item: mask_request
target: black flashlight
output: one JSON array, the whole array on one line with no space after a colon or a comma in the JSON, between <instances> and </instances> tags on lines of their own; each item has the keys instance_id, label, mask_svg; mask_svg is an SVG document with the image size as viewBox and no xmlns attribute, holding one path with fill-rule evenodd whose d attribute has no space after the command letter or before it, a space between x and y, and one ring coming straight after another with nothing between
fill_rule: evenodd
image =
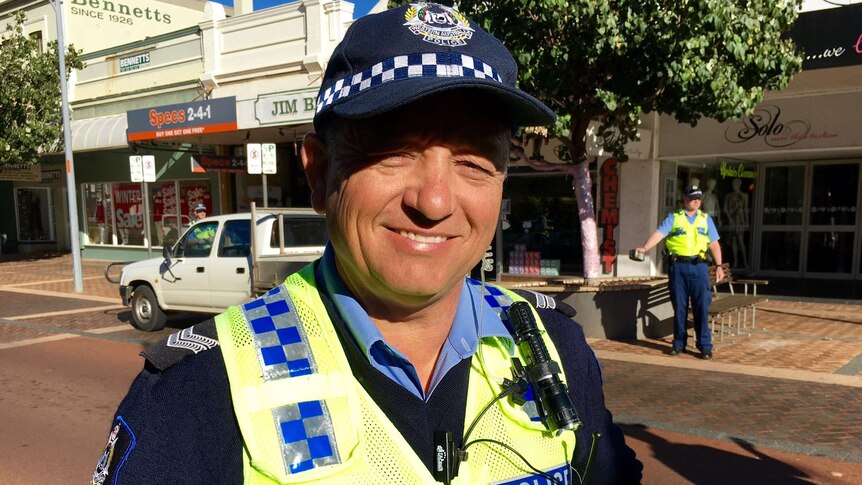
<instances>
[{"instance_id":1,"label":"black flashlight","mask_svg":"<svg viewBox=\"0 0 862 485\"><path fill-rule=\"evenodd\" d=\"M558 363L551 359L541 335L529 304L525 302L514 302L506 312L515 332L515 341L527 361L525 369L527 379L534 388L537 403L543 415L543 423L549 431L553 431L573 429L580 422L565 383L558 377L561 370Z\"/></svg>"}]
</instances>

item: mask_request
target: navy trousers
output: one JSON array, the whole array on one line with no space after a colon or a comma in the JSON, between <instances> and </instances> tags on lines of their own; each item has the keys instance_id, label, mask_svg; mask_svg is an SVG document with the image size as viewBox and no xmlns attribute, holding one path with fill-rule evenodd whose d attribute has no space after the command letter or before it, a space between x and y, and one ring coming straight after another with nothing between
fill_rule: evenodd
<instances>
[{"instance_id":1,"label":"navy trousers","mask_svg":"<svg viewBox=\"0 0 862 485\"><path fill-rule=\"evenodd\" d=\"M689 308L689 298L691 302L696 338L696 347L701 351L712 351L711 334L708 321L708 311L712 298L712 294L709 286L708 267L706 263L693 264L686 262L670 263L669 272L669 285L670 295L674 311L674 334L673 347L680 350L685 350L687 338L686 324Z\"/></svg>"}]
</instances>

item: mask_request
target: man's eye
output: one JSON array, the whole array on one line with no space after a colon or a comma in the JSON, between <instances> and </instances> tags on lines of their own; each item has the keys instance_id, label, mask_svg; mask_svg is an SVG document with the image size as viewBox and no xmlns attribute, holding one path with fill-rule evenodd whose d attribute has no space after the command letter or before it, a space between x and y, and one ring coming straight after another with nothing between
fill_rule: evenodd
<instances>
[{"instance_id":1,"label":"man's eye","mask_svg":"<svg viewBox=\"0 0 862 485\"><path fill-rule=\"evenodd\" d=\"M468 161L463 161L458 164L463 167L469 171L474 173L478 175L494 175L494 171L474 162Z\"/></svg>"}]
</instances>

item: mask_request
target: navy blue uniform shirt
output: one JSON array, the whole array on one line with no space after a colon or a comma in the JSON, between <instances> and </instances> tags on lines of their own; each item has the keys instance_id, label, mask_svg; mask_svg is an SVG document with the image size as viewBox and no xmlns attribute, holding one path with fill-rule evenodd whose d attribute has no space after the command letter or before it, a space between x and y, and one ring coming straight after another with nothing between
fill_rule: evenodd
<instances>
[{"instance_id":1,"label":"navy blue uniform shirt","mask_svg":"<svg viewBox=\"0 0 862 485\"><path fill-rule=\"evenodd\" d=\"M160 344L143 353L148 360L119 407L109 433L111 437L93 478L106 484L220 483L242 484L242 440L233 410L225 366L219 346L213 345L180 355L176 349ZM577 444L573 464L580 471L586 462L593 433L601 434L586 483L640 483L642 466L624 440L623 433L613 422L604 402L601 371L592 349L587 344L580 326L558 310L539 309L540 316L561 357L565 378L582 423L577 432ZM197 342L215 338L214 322L210 320L183 331L195 333ZM399 417L389 416L398 427ZM419 457L430 464L430 457ZM352 364L355 375L358 367Z\"/></svg>"}]
</instances>

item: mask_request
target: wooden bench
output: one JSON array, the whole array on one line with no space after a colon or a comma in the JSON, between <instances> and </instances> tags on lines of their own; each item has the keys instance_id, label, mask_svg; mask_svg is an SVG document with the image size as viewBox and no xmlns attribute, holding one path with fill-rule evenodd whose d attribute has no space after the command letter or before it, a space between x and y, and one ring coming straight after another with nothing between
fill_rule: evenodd
<instances>
[{"instance_id":1,"label":"wooden bench","mask_svg":"<svg viewBox=\"0 0 862 485\"><path fill-rule=\"evenodd\" d=\"M756 328L756 304L769 300L765 297L757 295L757 285L768 285L768 280L752 279L735 279L732 275L731 269L726 262L722 267L724 271L724 278L716 282L716 266L712 265L709 268L709 279L713 292L713 300L708 311L712 332L715 333L715 325L718 320L720 327L720 340L723 341L725 322L728 326L728 333L731 333L734 314L736 318L736 334L738 335L743 327L747 329L749 309L751 313L751 322L752 328ZM728 285L730 295L719 296L718 285ZM744 284L744 294L736 294L734 284ZM749 295L749 286L753 288Z\"/></svg>"}]
</instances>

